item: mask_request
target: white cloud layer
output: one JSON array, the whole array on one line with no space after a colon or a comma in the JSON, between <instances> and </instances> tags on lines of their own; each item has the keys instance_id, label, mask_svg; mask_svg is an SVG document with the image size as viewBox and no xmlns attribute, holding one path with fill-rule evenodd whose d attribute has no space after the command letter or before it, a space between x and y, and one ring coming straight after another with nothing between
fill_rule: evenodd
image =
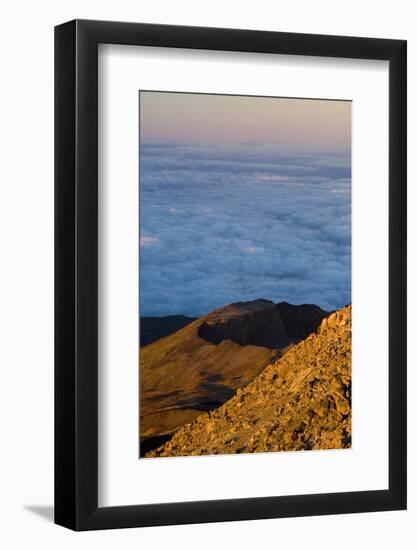
<instances>
[{"instance_id":1,"label":"white cloud layer","mask_svg":"<svg viewBox=\"0 0 417 550\"><path fill-rule=\"evenodd\" d=\"M296 303L314 303L328 310L336 309L350 302L351 224L351 185L350 154L303 154L285 153L272 145L200 146L182 146L155 143L141 145L140 162L140 246L140 279L141 315L159 316L173 314L199 316L228 303L259 298Z\"/></svg>"}]
</instances>

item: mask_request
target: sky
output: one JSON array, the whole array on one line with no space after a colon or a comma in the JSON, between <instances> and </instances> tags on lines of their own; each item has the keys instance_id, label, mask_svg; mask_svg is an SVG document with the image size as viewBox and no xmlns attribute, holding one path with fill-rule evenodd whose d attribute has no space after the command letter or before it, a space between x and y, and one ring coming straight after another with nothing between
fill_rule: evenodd
<instances>
[{"instance_id":1,"label":"sky","mask_svg":"<svg viewBox=\"0 0 417 550\"><path fill-rule=\"evenodd\" d=\"M140 316L160 316L176 314L200 316L229 303L260 298L295 303L314 303L329 311L350 303L351 217L351 102L148 92L141 92L140 98Z\"/></svg>"},{"instance_id":2,"label":"sky","mask_svg":"<svg viewBox=\"0 0 417 550\"><path fill-rule=\"evenodd\" d=\"M195 144L200 143L225 143L229 144L246 143L272 143L279 144L287 150L291 149L297 151L345 151L350 149L351 131L350 119L351 103L347 101L330 101L243 96L155 92L140 92L140 129L143 142L166 142Z\"/></svg>"}]
</instances>

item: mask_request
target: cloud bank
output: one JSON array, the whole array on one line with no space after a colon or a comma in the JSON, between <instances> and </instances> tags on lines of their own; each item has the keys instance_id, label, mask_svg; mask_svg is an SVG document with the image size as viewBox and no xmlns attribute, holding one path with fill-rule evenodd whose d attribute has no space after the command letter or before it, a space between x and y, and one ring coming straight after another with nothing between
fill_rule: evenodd
<instances>
[{"instance_id":1,"label":"cloud bank","mask_svg":"<svg viewBox=\"0 0 417 550\"><path fill-rule=\"evenodd\" d=\"M160 316L172 314L199 316L231 302L261 298L294 303L314 303L328 310L340 308L351 301L351 186L350 153L297 154L283 151L276 145L244 144L217 146L204 144L196 146L161 143L141 143L140 157L140 312L142 316Z\"/></svg>"}]
</instances>

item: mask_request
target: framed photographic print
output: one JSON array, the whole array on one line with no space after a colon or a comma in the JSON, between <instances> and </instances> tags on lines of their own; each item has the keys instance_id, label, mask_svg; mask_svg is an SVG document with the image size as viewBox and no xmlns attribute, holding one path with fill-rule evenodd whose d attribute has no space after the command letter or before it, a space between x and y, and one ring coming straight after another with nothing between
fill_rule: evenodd
<instances>
[{"instance_id":1,"label":"framed photographic print","mask_svg":"<svg viewBox=\"0 0 417 550\"><path fill-rule=\"evenodd\" d=\"M406 41L396 40L76 20L55 27L55 256L56 260L55 399L55 523L76 530L83 530L392 510L406 508Z\"/></svg>"}]
</instances>

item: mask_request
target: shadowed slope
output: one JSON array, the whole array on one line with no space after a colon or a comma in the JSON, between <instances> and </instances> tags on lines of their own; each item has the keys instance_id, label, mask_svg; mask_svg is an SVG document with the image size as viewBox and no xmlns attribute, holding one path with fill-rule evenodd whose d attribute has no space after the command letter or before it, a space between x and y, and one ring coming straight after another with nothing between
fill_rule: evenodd
<instances>
[{"instance_id":1,"label":"shadowed slope","mask_svg":"<svg viewBox=\"0 0 417 550\"><path fill-rule=\"evenodd\" d=\"M217 344L227 339L231 340L242 345L255 345L268 347L274 349L281 349L304 338L317 329L321 322L328 314L318 306L309 304L299 305L294 305L284 302L276 304L267 300L260 299L250 302L238 302L216 310L208 315L197 331L200 336L213 343Z\"/></svg>"}]
</instances>

